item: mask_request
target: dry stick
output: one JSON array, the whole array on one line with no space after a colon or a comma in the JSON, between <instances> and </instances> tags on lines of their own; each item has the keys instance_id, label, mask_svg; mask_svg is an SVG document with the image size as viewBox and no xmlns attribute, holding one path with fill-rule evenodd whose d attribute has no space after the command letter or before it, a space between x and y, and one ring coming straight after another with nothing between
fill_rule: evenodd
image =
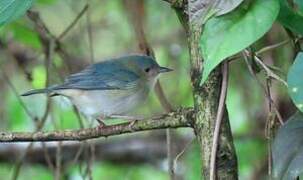
<instances>
[{"instance_id":1,"label":"dry stick","mask_svg":"<svg viewBox=\"0 0 303 180\"><path fill-rule=\"evenodd\" d=\"M47 42L47 40L50 41L54 41L56 44L56 48L58 48L58 47L60 48L55 50L57 50L57 52L63 51L63 50L60 43L60 39L64 37L75 25L82 16L87 9L88 9L88 5L86 5L83 9L77 16L74 20L63 32L59 37L60 38L55 38L55 36L51 34L51 33L47 28L47 27L41 19L38 13L32 12L28 13L30 18L35 24L36 26L40 27L39 35L42 40L44 39L46 41L42 41L42 44ZM84 128L84 126L81 118L78 111L76 109L74 105L73 107L80 125L80 128ZM78 153L79 155L75 157L75 161L77 161L77 160L80 155L82 151L82 148L79 148ZM44 37L48 37L47 39ZM86 143L84 142L83 142L84 144Z\"/></svg>"},{"instance_id":2,"label":"dry stick","mask_svg":"<svg viewBox=\"0 0 303 180\"><path fill-rule=\"evenodd\" d=\"M224 62L223 67L223 75L221 89L219 102L217 114L216 118L216 122L214 132L213 142L212 147L210 165L210 178L211 180L215 180L216 157L219 139L220 129L223 117L225 110L225 106L224 108L225 103L227 90L228 82L228 62Z\"/></svg>"},{"instance_id":3,"label":"dry stick","mask_svg":"<svg viewBox=\"0 0 303 180\"><path fill-rule=\"evenodd\" d=\"M13 84L10 80L8 76L5 71L1 68L2 76L4 78L2 78L9 86L15 95L15 96L17 99L19 103L22 107L28 116L35 122L37 121L37 117L32 114L27 107L23 101L20 97L18 92L17 91L17 90Z\"/></svg>"},{"instance_id":4,"label":"dry stick","mask_svg":"<svg viewBox=\"0 0 303 180\"><path fill-rule=\"evenodd\" d=\"M75 18L67 28L60 34L57 38L58 41L62 40L67 33L74 27L79 20L84 14L87 10L88 9L88 5L87 3L84 7Z\"/></svg>"},{"instance_id":5,"label":"dry stick","mask_svg":"<svg viewBox=\"0 0 303 180\"><path fill-rule=\"evenodd\" d=\"M140 50L144 53L155 58L153 50L148 43L146 38L145 35L143 26L144 10L144 1L134 2L131 0L125 0L125 6L127 10L127 12L130 12L129 17L133 25L139 45ZM167 150L168 166L170 178L172 180L177 179L175 178L174 167L174 160L172 150L172 133L170 129L166 129ZM168 101L158 80L157 81L155 85L155 92L162 106L167 113L171 112L173 109L171 105Z\"/></svg>"},{"instance_id":6,"label":"dry stick","mask_svg":"<svg viewBox=\"0 0 303 180\"><path fill-rule=\"evenodd\" d=\"M45 59L46 77L45 87L48 87L50 82L50 69L52 62L54 50L55 42L52 40L50 40L47 45L47 46L45 45L44 49L46 58ZM47 105L46 109L41 121L46 121L47 118L51 108L51 101L50 97L47 97L46 103ZM44 148L46 148L46 146L44 142L42 142L44 150L45 158L47 160L49 156L48 151ZM54 170L52 164L50 160L48 163L51 170ZM52 171L54 172L56 171Z\"/></svg>"},{"instance_id":7,"label":"dry stick","mask_svg":"<svg viewBox=\"0 0 303 180\"><path fill-rule=\"evenodd\" d=\"M36 124L36 129L37 131L41 129L43 126L45 122L46 118L45 113L43 116L41 121L39 122L37 121L37 117L36 117L29 111L27 107L23 101L20 97L15 87L10 80L4 70L2 70L2 74L4 79L10 87L14 93L19 102L29 117L31 117L32 121ZM15 180L17 179L20 171L21 165L22 167L23 160L28 152L30 151L33 145L33 143L30 143L26 149L25 152L20 159L16 164L13 174L12 179ZM46 109L49 109L48 104Z\"/></svg>"},{"instance_id":8,"label":"dry stick","mask_svg":"<svg viewBox=\"0 0 303 180\"><path fill-rule=\"evenodd\" d=\"M27 147L24 153L17 163L16 164L14 170L12 179L15 180L17 180L21 167L23 163L23 161L28 153L32 148L33 146L33 142L31 142ZM40 131L43 127L46 121L48 112L49 112L50 107L50 103L49 102L51 101L48 101L46 109L44 114L40 121L39 120L36 124L36 130L35 130L36 132Z\"/></svg>"},{"instance_id":9,"label":"dry stick","mask_svg":"<svg viewBox=\"0 0 303 180\"><path fill-rule=\"evenodd\" d=\"M261 61L259 57L255 56L254 57L255 61L260 64L265 71L266 71L267 75L268 76L273 78L279 81L284 85L287 87L288 86L286 82L287 81L285 81L277 75L271 70L266 66L268 65L266 65Z\"/></svg>"},{"instance_id":10,"label":"dry stick","mask_svg":"<svg viewBox=\"0 0 303 180\"><path fill-rule=\"evenodd\" d=\"M49 82L49 70L52 57L54 48L54 42L52 41L50 41L46 48L45 46L44 49L46 56L45 62L46 70L46 79L45 86L48 86ZM33 145L32 142L27 148L25 152L18 162L17 163L14 170L13 176L12 180L17 180L24 159L27 154L31 149ZM46 109L39 123L33 119L34 122L36 122L36 131L37 131L41 130L47 118L48 114L50 110L51 104L49 97L47 99L46 105Z\"/></svg>"},{"instance_id":11,"label":"dry stick","mask_svg":"<svg viewBox=\"0 0 303 180\"><path fill-rule=\"evenodd\" d=\"M77 23L80 18L84 13L87 10L88 6L85 6L75 19L63 32L59 37L60 38L55 38L55 36L51 34L51 33L47 28L43 21L40 18L39 14L34 12L29 12L28 15L30 19L34 22L40 38L42 44L47 45L48 43L53 44L50 42L55 42L57 52L58 50L61 51L62 51L62 49L60 45L60 39L62 39L72 28ZM81 118L79 117L78 113L76 113L80 124L80 127L83 127L83 123ZM48 66L50 65L50 61L48 61ZM82 152L80 148L78 152Z\"/></svg>"},{"instance_id":12,"label":"dry stick","mask_svg":"<svg viewBox=\"0 0 303 180\"><path fill-rule=\"evenodd\" d=\"M55 168L53 164L49 155L48 150L45 143L43 142L41 142L43 149L45 159L48 166L51 170L53 172L55 172Z\"/></svg>"},{"instance_id":13,"label":"dry stick","mask_svg":"<svg viewBox=\"0 0 303 180\"><path fill-rule=\"evenodd\" d=\"M49 82L49 73L50 63L52 58L53 52L54 44L51 40L48 45L48 47L45 47L46 61L45 59L46 73L46 79L45 86L48 86ZM17 162L14 173L13 178L15 180L17 179L24 159L27 154L31 149L33 145L32 143L31 143L26 150L21 159ZM36 128L38 132L42 128L46 120L50 110L51 104L49 97L47 97L46 108L46 109L40 121L42 123L36 124L37 128ZM46 150L45 153L48 153Z\"/></svg>"},{"instance_id":14,"label":"dry stick","mask_svg":"<svg viewBox=\"0 0 303 180\"><path fill-rule=\"evenodd\" d=\"M89 180L90 180L94 179L92 177L92 169L91 171L92 162L93 158L91 157L93 156L89 157L92 152L92 151L91 147L93 146L89 146L86 150L85 153L86 165L87 163L86 168L82 176L83 179L86 179L87 176Z\"/></svg>"},{"instance_id":15,"label":"dry stick","mask_svg":"<svg viewBox=\"0 0 303 180\"><path fill-rule=\"evenodd\" d=\"M93 63L94 61L94 53L93 40L93 36L91 22L91 4L90 0L87 0L88 9L86 13L86 21L88 37L89 46L90 58L90 62ZM92 164L94 160L94 150L95 146L93 143L85 142L84 143L86 148L88 148L88 156L90 155L89 159L88 157L87 160L87 174L89 179L91 180L92 178L92 169L91 171Z\"/></svg>"},{"instance_id":16,"label":"dry stick","mask_svg":"<svg viewBox=\"0 0 303 180\"><path fill-rule=\"evenodd\" d=\"M29 15L31 18L36 24L40 29L40 33L42 33L43 32L48 34L43 34L45 35L41 37L42 39L42 41L46 39L45 38L45 37L49 37L54 39L54 36L50 34L50 33L42 21L39 21L39 20L39 16L35 16L33 13L29 13ZM22 164L22 160L16 165L16 170L14 174L14 179L16 179L20 168ZM47 116L46 116L48 111L44 111L46 112L43 118L42 119L41 123L38 124L37 130L40 130L42 127L45 121ZM73 24L69 26L64 32L61 37L63 37L71 28L75 23L77 19L77 17ZM32 148L32 144L30 144L26 150L24 157L31 148ZM26 107L25 110L29 115L30 116L32 116L27 109ZM45 152L46 158L47 161L47 152ZM47 109L49 109L49 102L47 106ZM58 45L59 42L56 41L56 45ZM86 8L85 7L83 11L85 11ZM19 95L18 97L17 95L18 99L20 99ZM22 106L25 104L21 103ZM49 66L49 63L47 63L48 65L46 66ZM79 17L82 15L78 15ZM37 18L38 18L38 19L34 19ZM49 34L50 36L47 35ZM82 124L81 122L80 125ZM46 42L44 41L44 43ZM48 67L47 69L49 69ZM20 158L22 159L24 158Z\"/></svg>"},{"instance_id":17,"label":"dry stick","mask_svg":"<svg viewBox=\"0 0 303 180\"><path fill-rule=\"evenodd\" d=\"M253 55L253 57L257 63L261 65L261 66L265 71L268 77L272 77L272 78L277 80L278 81L279 81L284 85L287 87L288 86L285 80L284 80L276 74L263 62L262 61L257 55ZM244 50L244 52L245 52L247 56L251 55L251 54L248 50Z\"/></svg>"},{"instance_id":18,"label":"dry stick","mask_svg":"<svg viewBox=\"0 0 303 180\"><path fill-rule=\"evenodd\" d=\"M168 167L171 180L177 179L175 177L174 156L173 158L172 147L172 133L171 129L167 128L166 131L167 152L168 163ZM168 101L158 80L157 81L155 87L155 91L161 104L164 108L167 113L172 111L173 108L172 107Z\"/></svg>"},{"instance_id":19,"label":"dry stick","mask_svg":"<svg viewBox=\"0 0 303 180\"><path fill-rule=\"evenodd\" d=\"M286 39L288 40L285 40L281 42L271 45L265 47L259 50L254 54L259 55L265 52L273 50L284 45L288 44L290 41L291 43L290 39Z\"/></svg>"},{"instance_id":20,"label":"dry stick","mask_svg":"<svg viewBox=\"0 0 303 180\"><path fill-rule=\"evenodd\" d=\"M88 10L86 14L86 22L87 26L88 40L89 44L90 56L90 60L92 64L94 61L94 55L93 40L92 28L91 23L91 7L92 6L88 5ZM90 0L87 0L87 4L91 3L90 2Z\"/></svg>"},{"instance_id":21,"label":"dry stick","mask_svg":"<svg viewBox=\"0 0 303 180\"><path fill-rule=\"evenodd\" d=\"M193 142L195 139L196 138L192 138L191 140L187 142L187 143L181 152L177 154L177 155L174 160L174 167L177 167L177 162L178 160L184 153L189 147Z\"/></svg>"},{"instance_id":22,"label":"dry stick","mask_svg":"<svg viewBox=\"0 0 303 180\"><path fill-rule=\"evenodd\" d=\"M56 165L55 176L55 180L60 180L61 178L61 164L62 160L61 156L62 158L61 154L62 146L61 148L62 144L62 141L59 141L58 144L56 154Z\"/></svg>"},{"instance_id":23,"label":"dry stick","mask_svg":"<svg viewBox=\"0 0 303 180\"><path fill-rule=\"evenodd\" d=\"M278 110L274 102L268 94L265 87L264 86L255 73L248 61L247 54L244 52L242 52L243 57L251 74L255 79L261 88L262 88L266 98L267 98L268 101L272 103L272 106L274 109L278 119L281 125L285 124L284 123L279 111Z\"/></svg>"},{"instance_id":24,"label":"dry stick","mask_svg":"<svg viewBox=\"0 0 303 180\"><path fill-rule=\"evenodd\" d=\"M89 151L91 155L91 156L88 161L88 163L89 167L87 168L88 170L89 179L92 180L93 180L92 172L91 168L93 163L95 160L95 145L94 143L90 143L90 148L89 150L91 151Z\"/></svg>"},{"instance_id":25,"label":"dry stick","mask_svg":"<svg viewBox=\"0 0 303 180\"><path fill-rule=\"evenodd\" d=\"M266 128L267 133L266 133L268 141L267 146L268 144L268 173L269 177L271 177L272 169L272 157L271 140L272 133L271 128L272 128L271 124L274 117L273 118L273 113L272 102L268 102L269 114L268 119L267 117ZM266 87L269 97L272 99L271 91L270 86L271 86L271 82L270 79L267 79L266 82Z\"/></svg>"},{"instance_id":26,"label":"dry stick","mask_svg":"<svg viewBox=\"0 0 303 180\"><path fill-rule=\"evenodd\" d=\"M123 134L155 129L173 128L186 127L192 127L192 123L193 119L194 111L192 108L181 108L176 111L163 115L160 117L132 122L127 122L114 125L110 125L103 127L89 128L77 130L62 130L47 132L0 132L0 142L20 142L43 141L81 141L95 138L104 137ZM132 124L132 126L129 125Z\"/></svg>"}]
</instances>

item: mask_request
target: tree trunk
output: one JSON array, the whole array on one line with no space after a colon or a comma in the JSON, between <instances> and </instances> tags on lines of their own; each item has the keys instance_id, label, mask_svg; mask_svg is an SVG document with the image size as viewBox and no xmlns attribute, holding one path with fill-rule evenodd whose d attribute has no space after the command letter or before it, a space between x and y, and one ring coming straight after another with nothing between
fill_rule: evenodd
<instances>
[{"instance_id":1,"label":"tree trunk","mask_svg":"<svg viewBox=\"0 0 303 180\"><path fill-rule=\"evenodd\" d=\"M191 79L193 87L194 105L196 113L194 124L194 130L200 147L202 166L202 173L203 179L210 179L210 162L213 137L218 106L221 87L222 77L220 67L216 68L205 83L201 87L200 83L202 76L202 69L203 61L199 43L202 31L202 26L197 26L190 23L188 19L188 13L186 13L184 9L175 9L186 31L188 39L190 56L191 70ZM237 163L237 159L228 117L228 114L225 106L224 114L221 125L219 141L219 145L217 150L215 174L217 179L224 179L233 180L238 179Z\"/></svg>"}]
</instances>

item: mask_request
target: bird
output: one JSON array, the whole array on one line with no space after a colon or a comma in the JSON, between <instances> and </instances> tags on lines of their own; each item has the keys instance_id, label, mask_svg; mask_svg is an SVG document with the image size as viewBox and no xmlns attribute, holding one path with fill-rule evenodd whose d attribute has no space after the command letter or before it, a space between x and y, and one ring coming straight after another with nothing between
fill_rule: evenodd
<instances>
[{"instance_id":1,"label":"bird","mask_svg":"<svg viewBox=\"0 0 303 180\"><path fill-rule=\"evenodd\" d=\"M152 57L145 55L127 55L121 57L105 60L88 66L78 73L72 74L65 78L63 83L54 85L41 89L37 89L29 90L20 96L28 96L36 94L46 94L51 97L56 96L63 96L68 98L85 117L98 120L100 126L106 125L103 121L105 118L118 115L119 116L126 115L145 101L153 88L160 74L172 71L172 69L165 67L161 67Z\"/></svg>"}]
</instances>

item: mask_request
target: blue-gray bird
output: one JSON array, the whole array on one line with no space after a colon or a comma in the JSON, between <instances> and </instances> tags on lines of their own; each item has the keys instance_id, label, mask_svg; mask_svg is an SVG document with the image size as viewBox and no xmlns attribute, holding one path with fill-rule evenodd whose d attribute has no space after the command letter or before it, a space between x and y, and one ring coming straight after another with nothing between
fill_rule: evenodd
<instances>
[{"instance_id":1,"label":"blue-gray bird","mask_svg":"<svg viewBox=\"0 0 303 180\"><path fill-rule=\"evenodd\" d=\"M56 96L58 95L67 97L78 109L81 113L90 118L102 119L114 115L124 115L146 100L149 93L153 88L160 73L168 72L173 70L168 68L159 66L153 58L143 55L130 55L122 57L108 60L93 64L87 67L83 70L77 73L68 76L62 84L51 86L44 89L37 89L26 92L21 96L25 96L42 93L46 93L50 96Z\"/></svg>"}]
</instances>

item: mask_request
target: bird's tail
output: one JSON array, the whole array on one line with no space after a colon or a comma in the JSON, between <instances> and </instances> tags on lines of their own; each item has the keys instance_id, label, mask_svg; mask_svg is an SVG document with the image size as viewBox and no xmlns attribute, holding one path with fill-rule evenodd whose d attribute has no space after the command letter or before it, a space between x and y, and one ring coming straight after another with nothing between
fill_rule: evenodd
<instances>
[{"instance_id":1,"label":"bird's tail","mask_svg":"<svg viewBox=\"0 0 303 180\"><path fill-rule=\"evenodd\" d=\"M46 89L36 89L28 91L20 95L23 96L27 96L35 94L48 93L52 92L50 90L45 88Z\"/></svg>"}]
</instances>

